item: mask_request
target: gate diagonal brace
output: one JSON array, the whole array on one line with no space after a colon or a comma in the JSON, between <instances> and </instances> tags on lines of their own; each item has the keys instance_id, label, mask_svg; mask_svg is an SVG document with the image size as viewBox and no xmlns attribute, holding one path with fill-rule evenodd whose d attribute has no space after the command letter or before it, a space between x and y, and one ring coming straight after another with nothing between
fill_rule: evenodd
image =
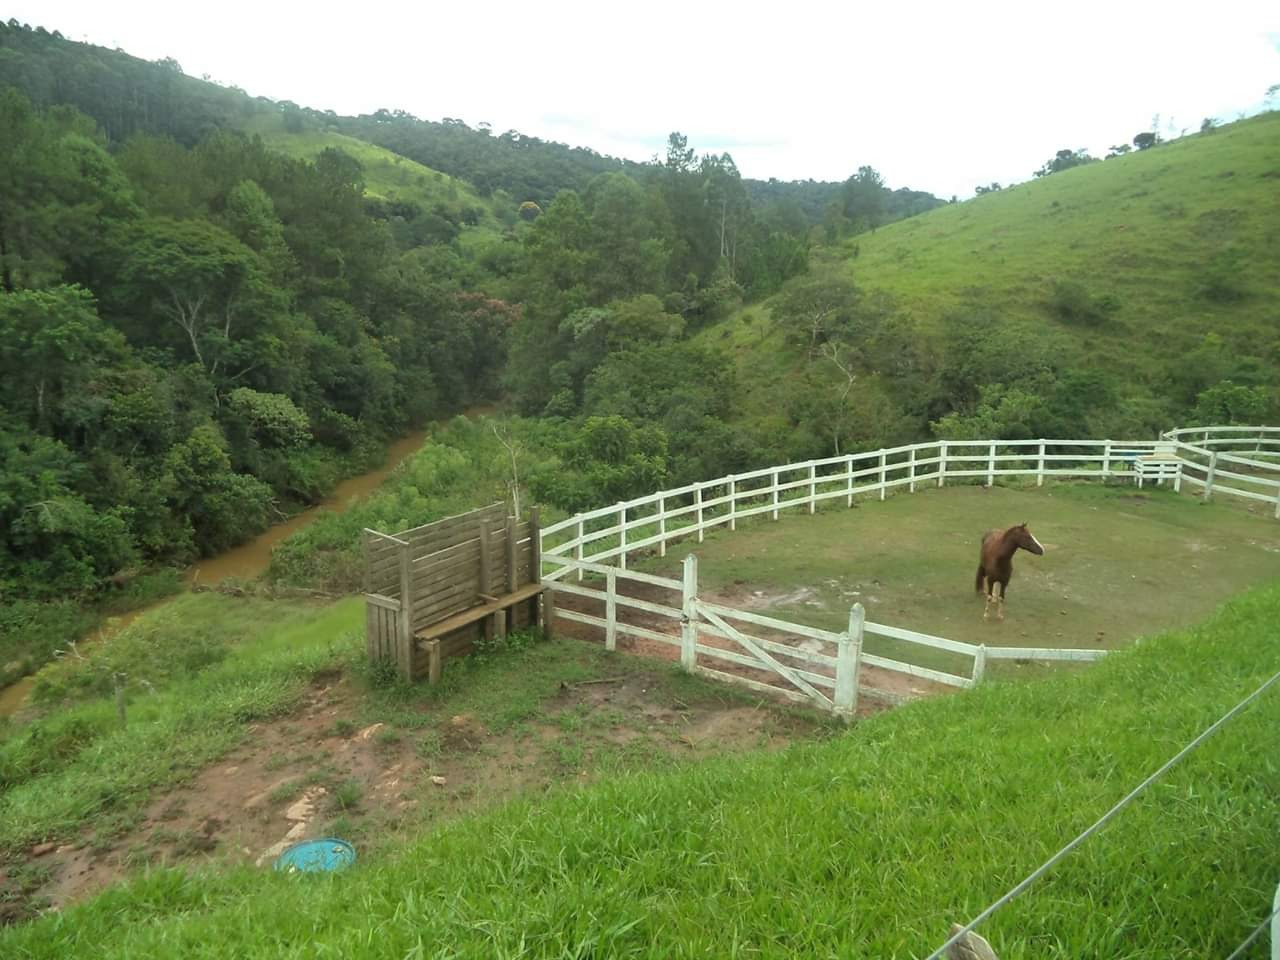
<instances>
[{"instance_id":1,"label":"gate diagonal brace","mask_svg":"<svg viewBox=\"0 0 1280 960\"><path fill-rule=\"evenodd\" d=\"M832 706L832 701L788 667L778 661L756 643L725 622L722 618L699 603L697 609L699 613L758 658L811 697L826 706Z\"/></svg>"}]
</instances>

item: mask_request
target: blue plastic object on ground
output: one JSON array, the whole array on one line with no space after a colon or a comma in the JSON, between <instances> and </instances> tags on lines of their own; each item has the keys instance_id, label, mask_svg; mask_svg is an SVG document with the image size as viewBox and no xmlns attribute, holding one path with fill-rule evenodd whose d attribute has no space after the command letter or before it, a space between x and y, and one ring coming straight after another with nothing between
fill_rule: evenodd
<instances>
[{"instance_id":1,"label":"blue plastic object on ground","mask_svg":"<svg viewBox=\"0 0 1280 960\"><path fill-rule=\"evenodd\" d=\"M279 871L291 872L304 871L339 871L349 866L356 860L356 854L352 844L337 838L322 838L298 842L283 851L275 862L274 868Z\"/></svg>"}]
</instances>

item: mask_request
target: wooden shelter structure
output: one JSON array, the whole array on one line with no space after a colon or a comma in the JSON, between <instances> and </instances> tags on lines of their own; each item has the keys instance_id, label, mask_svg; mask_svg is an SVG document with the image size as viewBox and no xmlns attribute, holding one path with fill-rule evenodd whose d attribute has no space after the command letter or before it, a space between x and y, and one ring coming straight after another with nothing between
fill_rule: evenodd
<instances>
[{"instance_id":1,"label":"wooden shelter structure","mask_svg":"<svg viewBox=\"0 0 1280 960\"><path fill-rule=\"evenodd\" d=\"M510 515L502 502L393 534L364 529L366 624L368 651L371 661L392 661L403 678L411 681L426 674L430 683L438 683L446 658L467 654L478 636L504 635L509 630L534 624L548 628L552 619L541 581L539 510L533 507L526 521Z\"/></svg>"}]
</instances>

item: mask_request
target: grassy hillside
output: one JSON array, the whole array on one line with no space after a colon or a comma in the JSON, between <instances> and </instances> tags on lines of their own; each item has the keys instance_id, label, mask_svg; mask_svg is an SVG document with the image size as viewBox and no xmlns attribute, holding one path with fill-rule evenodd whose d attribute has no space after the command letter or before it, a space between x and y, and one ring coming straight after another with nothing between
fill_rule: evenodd
<instances>
[{"instance_id":1,"label":"grassy hillside","mask_svg":"<svg viewBox=\"0 0 1280 960\"><path fill-rule=\"evenodd\" d=\"M965 341L977 342L998 323L1021 324L1072 368L1107 371L1120 393L1144 396L1160 406L1154 421L1186 414L1198 390L1223 378L1275 387L1280 381L1280 127L1278 111L1129 155L1072 169L932 211L812 252L814 278L850 279L867 294L886 293L893 299L895 324L922 344L912 364L922 370L963 366ZM703 333L704 339L731 347L738 357L744 383L798 378L806 366L804 351L786 340L774 301L750 307ZM756 416L776 411L777 395L758 391ZM925 413L929 419L949 411L945 386ZM840 378L831 364L818 361L810 372L833 383ZM1207 334L1222 340L1205 347ZM864 368L864 382L878 371Z\"/></svg>"},{"instance_id":2,"label":"grassy hillside","mask_svg":"<svg viewBox=\"0 0 1280 960\"><path fill-rule=\"evenodd\" d=\"M273 149L297 158L313 159L327 148L340 149L362 163L367 196L390 202L407 202L429 211L440 207L455 215L471 209L478 221L473 228L494 231L502 229L489 200L482 198L469 183L428 167L376 145L332 130L307 129L296 133L286 129L284 115L272 112L260 112L244 123L245 132L258 135ZM508 213L514 221L514 203Z\"/></svg>"},{"instance_id":3,"label":"grassy hillside","mask_svg":"<svg viewBox=\"0 0 1280 960\"><path fill-rule=\"evenodd\" d=\"M1119 302L1106 323L1087 332L1067 326L1091 357L1141 373L1152 356L1168 359L1197 344L1207 332L1217 332L1232 343L1276 345L1280 300L1280 111L1144 151L1059 173L931 212L845 243L839 252L859 284L895 293L916 314L934 322L967 302L979 301L998 311L1048 318L1052 283L1057 280L1079 281L1093 296L1112 296ZM1240 300L1205 297L1204 290L1225 255L1239 255L1232 268Z\"/></svg>"},{"instance_id":4,"label":"grassy hillside","mask_svg":"<svg viewBox=\"0 0 1280 960\"><path fill-rule=\"evenodd\" d=\"M397 852L388 847L337 877L285 876L252 869L150 872L89 902L0 933L0 954L9 957L241 956L254 957L446 955L464 957L922 956L942 939L949 922L976 914L1277 668L1272 626L1280 612L1280 586L1235 600L1201 627L1156 638L1083 671L1038 683L995 682L969 693L922 702L874 718L829 741L605 780L595 787L565 788L434 830ZM1106 829L983 928L1005 960L1034 957L1195 958L1225 955L1268 910L1280 862L1272 841L1280 825L1280 774L1256 752L1280 717L1280 700L1270 695L1232 723ZM350 629L350 609L341 616L314 621L308 641L295 632L294 655L315 651L301 678L318 668L335 632Z\"/></svg>"}]
</instances>

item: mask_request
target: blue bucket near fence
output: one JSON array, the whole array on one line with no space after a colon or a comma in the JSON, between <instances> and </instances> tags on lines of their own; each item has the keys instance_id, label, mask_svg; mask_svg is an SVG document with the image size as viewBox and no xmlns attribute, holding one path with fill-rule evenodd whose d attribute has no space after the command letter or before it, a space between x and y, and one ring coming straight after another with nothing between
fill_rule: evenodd
<instances>
[{"instance_id":1,"label":"blue bucket near fence","mask_svg":"<svg viewBox=\"0 0 1280 960\"><path fill-rule=\"evenodd\" d=\"M281 853L274 863L274 870L288 872L334 872L342 870L354 863L356 856L354 848L349 842L336 838L323 838L312 840L305 840L294 844Z\"/></svg>"}]
</instances>

